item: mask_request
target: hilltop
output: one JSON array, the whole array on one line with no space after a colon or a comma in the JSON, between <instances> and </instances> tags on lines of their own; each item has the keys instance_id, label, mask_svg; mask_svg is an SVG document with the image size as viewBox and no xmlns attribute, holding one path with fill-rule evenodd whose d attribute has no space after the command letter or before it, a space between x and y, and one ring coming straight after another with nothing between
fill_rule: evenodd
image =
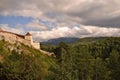
<instances>
[{"instance_id":1,"label":"hilltop","mask_svg":"<svg viewBox=\"0 0 120 80\"><path fill-rule=\"evenodd\" d=\"M38 50L34 48L27 45L25 45L21 43L12 44L3 40L1 40L0 43L0 80L32 80L39 79L37 80L45 79L49 76L53 74L51 74L52 71L50 69L50 68L55 66L55 61L53 57L50 57L42 53Z\"/></svg>"},{"instance_id":2,"label":"hilltop","mask_svg":"<svg viewBox=\"0 0 120 80\"><path fill-rule=\"evenodd\" d=\"M40 49L40 43L39 43L33 41L32 34L31 34L28 32L24 35L14 33L0 29L0 40L4 40L9 42L13 44L17 42L19 42L29 46L31 46L37 49Z\"/></svg>"},{"instance_id":3,"label":"hilltop","mask_svg":"<svg viewBox=\"0 0 120 80\"><path fill-rule=\"evenodd\" d=\"M67 44L61 41L59 45L42 45L41 48L46 51L54 52L56 56L56 58L50 57L44 54L39 50L27 45L21 44L23 43L18 43L12 44L3 40L0 41L0 73L0 80L119 80L120 78L120 37L105 37L101 38L97 37L98 38L84 38L77 41L73 43Z\"/></svg>"},{"instance_id":4,"label":"hilltop","mask_svg":"<svg viewBox=\"0 0 120 80\"><path fill-rule=\"evenodd\" d=\"M38 42L33 41L32 34L31 34L28 32L24 35L14 33L2 30L1 28L0 30L0 40L3 40L8 42L12 44L22 43L23 44L27 46L32 47L35 49L37 49L41 51L43 53L49 56L51 56L55 57L54 53L52 53L41 50L40 45L40 43Z\"/></svg>"}]
</instances>

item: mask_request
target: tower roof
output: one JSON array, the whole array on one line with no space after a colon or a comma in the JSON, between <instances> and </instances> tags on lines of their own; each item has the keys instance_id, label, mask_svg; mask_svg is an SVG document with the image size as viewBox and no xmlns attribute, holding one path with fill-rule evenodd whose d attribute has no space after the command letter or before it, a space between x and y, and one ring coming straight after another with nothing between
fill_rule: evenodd
<instances>
[{"instance_id":1,"label":"tower roof","mask_svg":"<svg viewBox=\"0 0 120 80\"><path fill-rule=\"evenodd\" d=\"M28 31L25 36L32 36Z\"/></svg>"}]
</instances>

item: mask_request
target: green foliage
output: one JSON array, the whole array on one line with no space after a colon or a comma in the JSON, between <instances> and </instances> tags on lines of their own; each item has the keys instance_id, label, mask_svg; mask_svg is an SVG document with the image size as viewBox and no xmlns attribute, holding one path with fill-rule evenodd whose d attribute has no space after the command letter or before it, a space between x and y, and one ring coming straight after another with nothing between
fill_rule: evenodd
<instances>
[{"instance_id":1,"label":"green foliage","mask_svg":"<svg viewBox=\"0 0 120 80\"><path fill-rule=\"evenodd\" d=\"M56 47L56 45L52 45L48 44L50 45L41 44L41 49L49 52L53 52L53 51Z\"/></svg>"},{"instance_id":2,"label":"green foliage","mask_svg":"<svg viewBox=\"0 0 120 80\"><path fill-rule=\"evenodd\" d=\"M71 44L67 44L62 42L58 45L56 46L50 46L42 45L42 49L53 52L56 54L56 58L52 58L44 55L38 50L35 50L34 48L26 46L22 44L18 47L17 45L8 44L10 43L4 41L0 41L0 66L0 80L119 80L120 78L120 38L116 37L111 37L107 38L89 38L83 39L77 42ZM10 45L18 48L11 50L6 47ZM22 50L22 53L21 51L19 55L19 50Z\"/></svg>"},{"instance_id":3,"label":"green foliage","mask_svg":"<svg viewBox=\"0 0 120 80\"><path fill-rule=\"evenodd\" d=\"M110 52L109 64L108 65L111 72L111 75L110 75L112 79L113 80L119 80L120 78L120 68L119 70L120 66L120 52L119 52L116 50L112 50L111 54Z\"/></svg>"},{"instance_id":4,"label":"green foliage","mask_svg":"<svg viewBox=\"0 0 120 80\"><path fill-rule=\"evenodd\" d=\"M55 60L52 59L52 58L42 54L40 51L30 47L26 46L22 44L20 45L18 50L16 49L17 45L10 44L7 42L0 41L0 45L3 45L1 46L0 47L0 57L4 57L3 58L0 62L0 80L46 80L50 74L51 72L52 74L52 70L50 68L54 66L55 64L56 66ZM7 47L7 46L11 46L11 49L13 46L13 50L10 51ZM23 51L19 52L20 48Z\"/></svg>"},{"instance_id":5,"label":"green foliage","mask_svg":"<svg viewBox=\"0 0 120 80\"><path fill-rule=\"evenodd\" d=\"M60 43L55 49L51 50L54 51L57 57L57 61L58 67L57 66L54 70L54 73L56 73L55 78L51 80L119 80L120 78L120 43L120 38L116 37L110 37L108 38L88 38L82 39L76 42L69 45L64 43ZM50 46L46 48L48 49Z\"/></svg>"}]
</instances>

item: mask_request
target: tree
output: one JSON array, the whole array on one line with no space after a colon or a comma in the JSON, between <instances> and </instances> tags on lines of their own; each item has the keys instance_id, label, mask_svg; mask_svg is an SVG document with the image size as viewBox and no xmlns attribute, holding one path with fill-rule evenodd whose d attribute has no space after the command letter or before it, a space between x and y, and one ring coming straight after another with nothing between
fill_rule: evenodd
<instances>
[{"instance_id":1,"label":"tree","mask_svg":"<svg viewBox=\"0 0 120 80\"><path fill-rule=\"evenodd\" d=\"M120 66L120 54L117 50L113 50L110 54L109 63L109 65L108 63L111 73L112 80L119 80L120 78L120 68L119 70Z\"/></svg>"}]
</instances>

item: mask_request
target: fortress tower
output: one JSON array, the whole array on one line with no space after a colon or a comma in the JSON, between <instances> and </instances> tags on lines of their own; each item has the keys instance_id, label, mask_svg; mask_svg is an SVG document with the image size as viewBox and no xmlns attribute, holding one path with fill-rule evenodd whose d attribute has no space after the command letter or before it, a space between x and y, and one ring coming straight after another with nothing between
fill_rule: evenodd
<instances>
[{"instance_id":1,"label":"fortress tower","mask_svg":"<svg viewBox=\"0 0 120 80\"><path fill-rule=\"evenodd\" d=\"M34 42L33 41L32 35L28 32L27 32L25 36L24 35L25 40L29 41L32 46L37 49L40 49L40 43Z\"/></svg>"},{"instance_id":2,"label":"fortress tower","mask_svg":"<svg viewBox=\"0 0 120 80\"><path fill-rule=\"evenodd\" d=\"M28 32L27 32L24 38L28 41L29 41L32 46L37 49L40 49L40 43L34 42L33 41L32 35Z\"/></svg>"},{"instance_id":3,"label":"fortress tower","mask_svg":"<svg viewBox=\"0 0 120 80\"><path fill-rule=\"evenodd\" d=\"M31 45L32 43L33 45L33 41L32 36L28 31L25 36L25 39L29 41Z\"/></svg>"}]
</instances>

